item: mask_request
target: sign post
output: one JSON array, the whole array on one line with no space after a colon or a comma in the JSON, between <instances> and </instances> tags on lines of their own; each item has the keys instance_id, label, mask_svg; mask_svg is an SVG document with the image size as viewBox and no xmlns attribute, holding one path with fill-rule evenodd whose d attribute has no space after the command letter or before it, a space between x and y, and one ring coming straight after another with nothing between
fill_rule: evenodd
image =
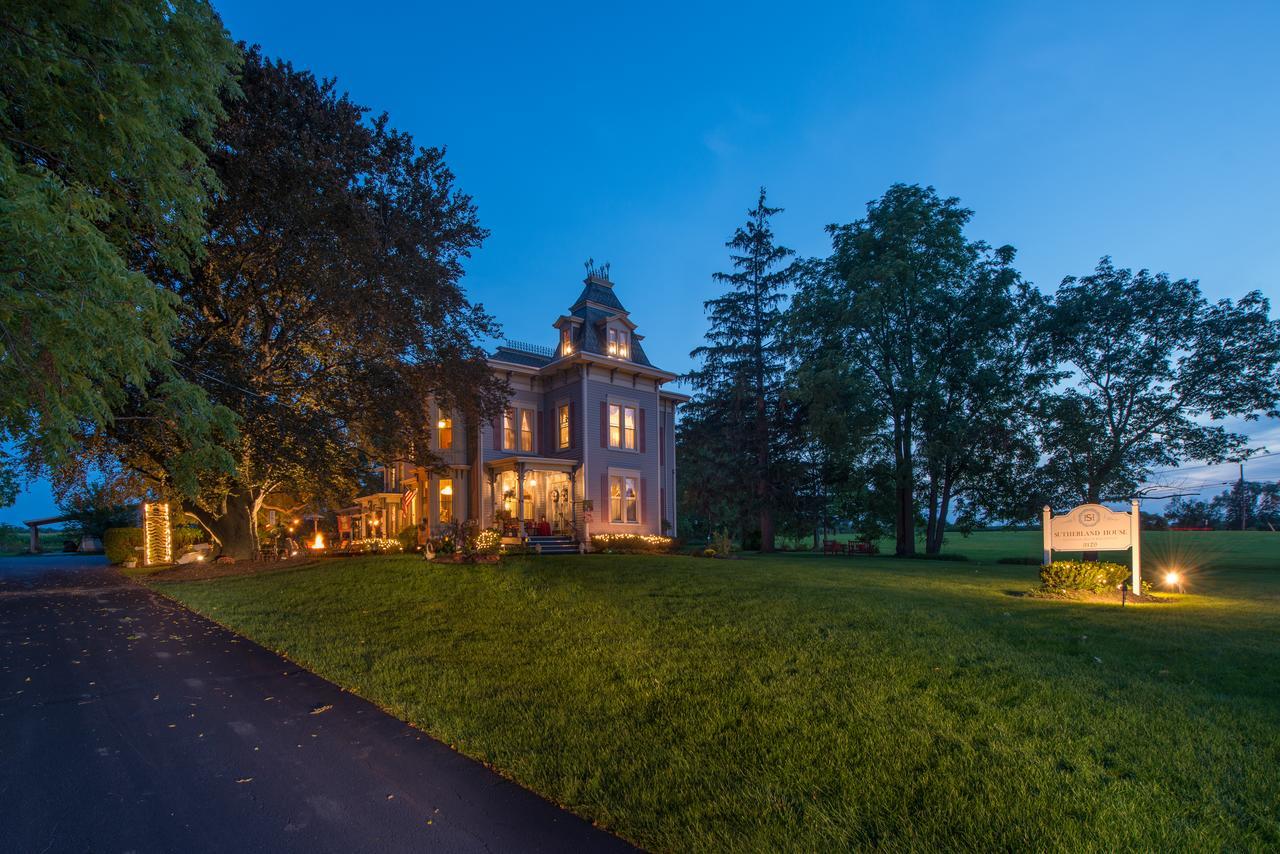
<instances>
[{"instance_id":1,"label":"sign post","mask_svg":"<svg viewBox=\"0 0 1280 854\"><path fill-rule=\"evenodd\" d=\"M1053 516L1051 508L1046 505L1042 512L1043 536L1043 558L1046 566L1051 562L1053 551L1085 551L1130 550L1132 566L1132 589L1135 595L1141 594L1140 556L1140 514L1139 503L1136 499L1131 502L1130 513L1113 511L1099 504L1085 504L1078 506L1063 516Z\"/></svg>"}]
</instances>

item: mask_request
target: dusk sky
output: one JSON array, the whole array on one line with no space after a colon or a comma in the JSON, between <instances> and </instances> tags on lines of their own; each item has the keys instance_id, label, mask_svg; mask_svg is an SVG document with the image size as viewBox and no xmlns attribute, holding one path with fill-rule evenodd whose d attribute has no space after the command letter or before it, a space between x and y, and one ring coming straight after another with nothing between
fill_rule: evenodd
<instances>
[{"instance_id":1,"label":"dusk sky","mask_svg":"<svg viewBox=\"0 0 1280 854\"><path fill-rule=\"evenodd\" d=\"M804 255L826 252L825 224L853 221L894 181L930 184L975 210L970 235L1017 248L1019 269L1047 292L1067 274L1086 274L1105 253L1120 266L1147 267L1198 279L1209 297L1238 296L1254 288L1280 298L1276 200L1280 198L1280 4L1261 4L791 4L673 5L432 4L270 3L214 0L233 36L326 77L426 145L448 145L448 161L492 235L468 266L466 286L515 339L552 345L551 322L577 297L587 256L611 263L614 280L655 364L679 373L706 327L701 302L717 293L711 274L728 266L724 243L765 184L772 203L787 209L775 222L779 240ZM38 484L0 517L7 522L54 512L48 489ZM1251 467L1250 478L1280 477L1280 456ZM1280 429L1266 424L1252 428L1259 441L1280 450Z\"/></svg>"}]
</instances>

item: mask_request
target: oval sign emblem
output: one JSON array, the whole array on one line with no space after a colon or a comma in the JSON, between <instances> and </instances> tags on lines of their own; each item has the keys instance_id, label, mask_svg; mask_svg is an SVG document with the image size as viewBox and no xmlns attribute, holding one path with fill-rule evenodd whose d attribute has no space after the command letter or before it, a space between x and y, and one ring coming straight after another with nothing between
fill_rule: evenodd
<instances>
[{"instance_id":1,"label":"oval sign emblem","mask_svg":"<svg viewBox=\"0 0 1280 854\"><path fill-rule=\"evenodd\" d=\"M1079 520L1080 524L1085 527L1093 527L1097 525L1100 520L1100 515L1097 510L1090 508L1080 512Z\"/></svg>"}]
</instances>

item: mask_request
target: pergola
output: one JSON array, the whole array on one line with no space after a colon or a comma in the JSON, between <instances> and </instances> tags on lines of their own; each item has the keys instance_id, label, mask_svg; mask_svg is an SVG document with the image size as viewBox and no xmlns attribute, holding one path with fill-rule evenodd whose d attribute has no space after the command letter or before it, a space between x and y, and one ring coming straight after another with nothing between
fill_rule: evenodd
<instances>
[{"instance_id":1,"label":"pergola","mask_svg":"<svg viewBox=\"0 0 1280 854\"><path fill-rule=\"evenodd\" d=\"M38 531L39 527L68 521L73 517L66 515L61 516L43 518L41 519L22 521L24 525L28 526L29 530L29 542L28 553L33 554L37 554L42 551L40 547Z\"/></svg>"}]
</instances>

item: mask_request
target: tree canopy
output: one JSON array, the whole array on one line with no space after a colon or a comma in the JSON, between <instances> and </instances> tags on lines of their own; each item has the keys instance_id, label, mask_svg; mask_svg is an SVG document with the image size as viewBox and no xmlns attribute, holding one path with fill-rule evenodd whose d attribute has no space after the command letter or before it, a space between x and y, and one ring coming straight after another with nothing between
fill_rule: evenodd
<instances>
[{"instance_id":1,"label":"tree canopy","mask_svg":"<svg viewBox=\"0 0 1280 854\"><path fill-rule=\"evenodd\" d=\"M170 339L177 329L176 296L147 277L144 267L160 263L182 271L200 252L205 208L217 182L204 154L225 101L235 98L232 78L239 56L210 5L199 0L112 3L109 11L96 4L15 2L0 7L0 434L19 445L35 467L57 466L68 461L85 426L108 426L133 397L150 396L150 417L165 417L193 453L165 460L171 476L192 488L191 466L226 464L216 448L219 435L231 428L227 413L211 408L201 390L172 370ZM10 501L12 488L0 491Z\"/></svg>"},{"instance_id":2,"label":"tree canopy","mask_svg":"<svg viewBox=\"0 0 1280 854\"><path fill-rule=\"evenodd\" d=\"M1280 400L1280 321L1270 320L1268 300L1256 291L1237 300L1206 301L1196 281L1117 268L1105 257L1090 276L1065 278L1044 318L1043 334L1052 342L1053 356L1069 373L1067 386L1046 400L1044 414L1045 483L1063 500L1096 502L1104 498L1128 495L1155 466L1173 466L1188 458L1217 462L1244 448L1249 438L1218 423L1229 416L1251 420L1276 413Z\"/></svg>"},{"instance_id":3,"label":"tree canopy","mask_svg":"<svg viewBox=\"0 0 1280 854\"><path fill-rule=\"evenodd\" d=\"M241 98L229 99L209 157L221 185L210 211L202 261L184 268L155 257L148 271L181 301L180 322L172 344L179 369L238 417L239 436L227 444L236 463L234 472L205 471L198 496L184 504L229 555L245 558L256 546L256 513L267 505L290 510L308 501L335 502L349 498L372 459L410 459L430 465L426 403L430 396L461 411L486 412L496 405L501 388L486 366L476 339L496 331L487 313L467 300L460 286L463 260L485 237L470 199L456 189L441 148L417 148L410 138L337 91L336 85L250 49L244 55ZM107 433L103 447L150 481L167 487L164 459L183 448L183 438L162 421L143 421Z\"/></svg>"}]
</instances>

